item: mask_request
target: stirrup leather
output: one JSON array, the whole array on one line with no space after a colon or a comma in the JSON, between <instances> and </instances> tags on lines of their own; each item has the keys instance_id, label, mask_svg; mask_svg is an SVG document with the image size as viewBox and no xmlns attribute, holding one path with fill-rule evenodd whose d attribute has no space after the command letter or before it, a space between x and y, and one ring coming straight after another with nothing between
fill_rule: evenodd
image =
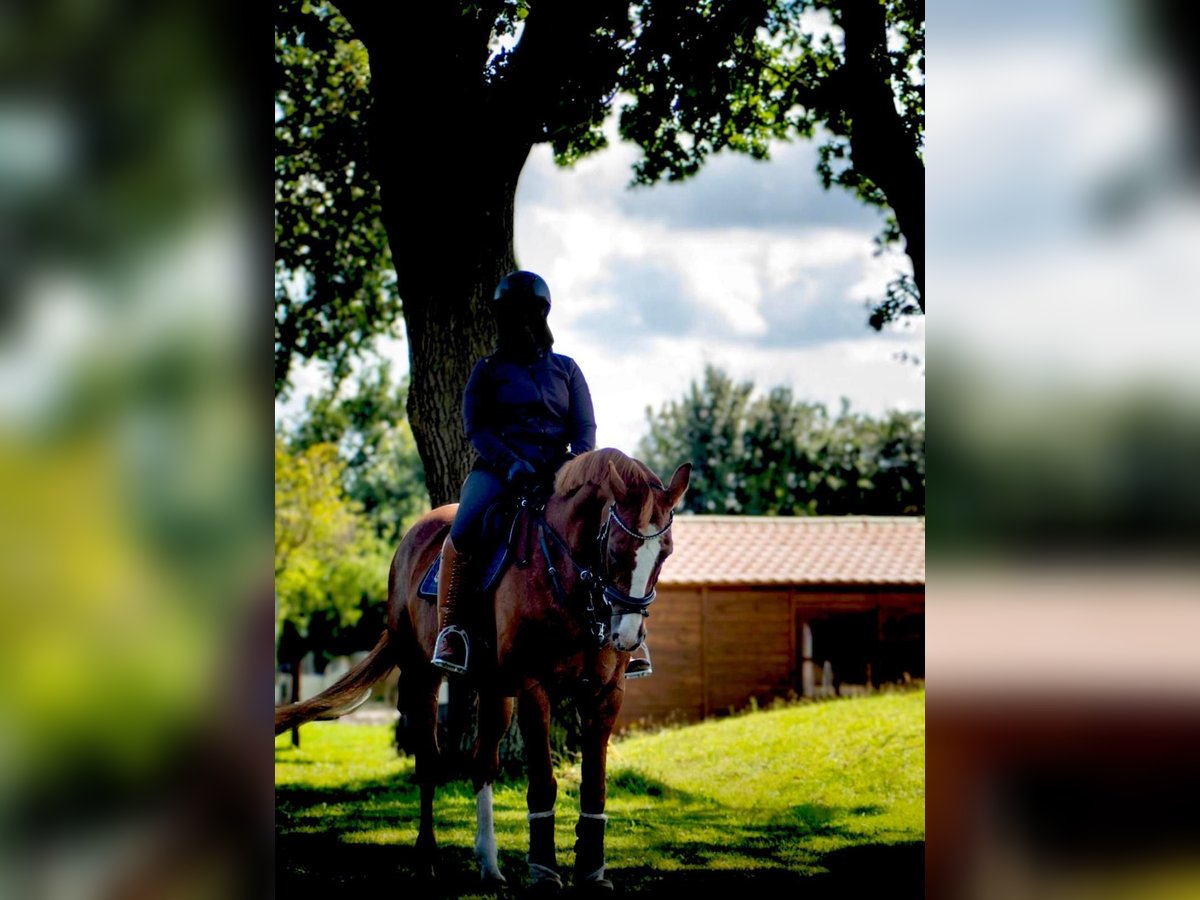
<instances>
[{"instance_id":1,"label":"stirrup leather","mask_svg":"<svg viewBox=\"0 0 1200 900\"><path fill-rule=\"evenodd\" d=\"M466 631L456 625L447 625L439 634L435 642L435 648L440 647L444 638L449 635L456 634L461 637L464 647L464 659L462 667L435 654L431 661L433 665L456 674L463 674L469 669L470 644Z\"/></svg>"},{"instance_id":2,"label":"stirrup leather","mask_svg":"<svg viewBox=\"0 0 1200 900\"><path fill-rule=\"evenodd\" d=\"M652 663L648 646L643 645L642 650L645 654L644 658L640 657L632 657L626 667L625 677L627 680L648 677L653 673Z\"/></svg>"}]
</instances>

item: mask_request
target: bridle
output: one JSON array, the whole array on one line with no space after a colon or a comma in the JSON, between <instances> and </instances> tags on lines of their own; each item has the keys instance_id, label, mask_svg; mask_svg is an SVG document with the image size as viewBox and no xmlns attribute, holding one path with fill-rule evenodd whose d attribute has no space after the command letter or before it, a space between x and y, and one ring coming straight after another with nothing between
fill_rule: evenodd
<instances>
[{"instance_id":1,"label":"bridle","mask_svg":"<svg viewBox=\"0 0 1200 900\"><path fill-rule=\"evenodd\" d=\"M547 563L552 591L560 604L568 605L569 599L562 586L546 540L547 533L577 572L578 584L584 595L590 628L598 646L604 646L611 638L611 619L616 616L634 614L649 617L648 608L655 598L656 590L652 585L646 596L634 597L616 587L608 570L608 542L613 523L633 539L642 542L661 538L673 525L673 510L663 528L651 534L642 534L624 523L617 512L615 503L609 505L608 512L595 539L595 545L599 566L595 569L580 564L576 559L569 544L546 522L544 514L539 516L539 542Z\"/></svg>"}]
</instances>

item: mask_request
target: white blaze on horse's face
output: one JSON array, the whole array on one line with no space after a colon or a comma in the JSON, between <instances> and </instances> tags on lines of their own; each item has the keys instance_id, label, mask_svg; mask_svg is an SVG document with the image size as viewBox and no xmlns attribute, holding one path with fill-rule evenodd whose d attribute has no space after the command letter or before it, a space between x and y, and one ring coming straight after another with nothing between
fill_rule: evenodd
<instances>
[{"instance_id":1,"label":"white blaze on horse's face","mask_svg":"<svg viewBox=\"0 0 1200 900\"><path fill-rule=\"evenodd\" d=\"M651 577L656 569L662 547L662 537L646 539L636 550L634 567L630 582L629 594L634 597L644 597L649 591ZM639 648L645 637L644 617L639 613L619 613L614 613L612 625L612 641L617 650L632 651Z\"/></svg>"},{"instance_id":2,"label":"white blaze on horse's face","mask_svg":"<svg viewBox=\"0 0 1200 900\"><path fill-rule=\"evenodd\" d=\"M644 598L653 591L662 563L671 552L672 544L669 526L671 509L662 510L648 497L636 511L627 509L620 514L609 534L609 571L615 574L616 586L633 598ZM631 652L641 647L646 638L645 617L641 612L614 604L610 631L612 643L617 650ZM625 526L624 522L637 523L632 530ZM628 581L618 574L628 572Z\"/></svg>"},{"instance_id":3,"label":"white blaze on horse's face","mask_svg":"<svg viewBox=\"0 0 1200 900\"><path fill-rule=\"evenodd\" d=\"M651 575L652 575L661 550L662 540L661 536L645 540L636 552L634 569L630 584L630 596L641 597L647 594Z\"/></svg>"}]
</instances>

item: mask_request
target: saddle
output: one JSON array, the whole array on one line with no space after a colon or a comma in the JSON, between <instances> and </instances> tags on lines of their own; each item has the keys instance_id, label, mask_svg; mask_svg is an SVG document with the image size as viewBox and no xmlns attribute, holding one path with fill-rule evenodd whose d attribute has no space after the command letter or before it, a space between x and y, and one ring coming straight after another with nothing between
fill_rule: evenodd
<instances>
[{"instance_id":1,"label":"saddle","mask_svg":"<svg viewBox=\"0 0 1200 900\"><path fill-rule=\"evenodd\" d=\"M515 562L520 569L528 566L531 554L533 529L536 518L533 511L542 505L524 497L507 497L489 507L483 517L480 565L474 566L472 592L482 598L490 595L511 563ZM422 579L417 595L436 604L438 579L443 555L439 552Z\"/></svg>"}]
</instances>

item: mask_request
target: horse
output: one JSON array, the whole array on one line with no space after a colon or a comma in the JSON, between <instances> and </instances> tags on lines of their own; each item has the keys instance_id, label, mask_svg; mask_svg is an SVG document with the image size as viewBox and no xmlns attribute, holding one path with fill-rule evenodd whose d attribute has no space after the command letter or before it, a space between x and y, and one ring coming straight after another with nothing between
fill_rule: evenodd
<instances>
[{"instance_id":1,"label":"horse","mask_svg":"<svg viewBox=\"0 0 1200 900\"><path fill-rule=\"evenodd\" d=\"M574 866L576 888L600 892L612 891L604 856L607 748L623 700L625 667L646 639L646 621L662 564L673 550L671 523L690 480L691 463L679 466L666 486L646 464L611 447L580 454L558 469L549 498L532 510L529 557L504 571L491 597L485 640L472 639L473 664L462 678L471 678L479 697L471 770L477 813L475 853L482 882L492 888L507 882L498 865L493 818L493 783L499 771L499 744L512 719L514 705L526 753L529 838L528 878L536 891L556 895L563 887L553 839L557 790L550 750L551 699L562 694L572 697L581 719L582 778ZM399 711L411 730L421 805L417 845L423 874L434 878L437 844L433 828L433 804L439 769L438 694L444 672L430 664L439 623L437 605L418 595L418 586L446 540L457 503L434 508L411 527L396 550L389 572L387 629L369 655L335 684L311 700L276 708L276 735L310 719L341 717L365 701L374 683L400 666Z\"/></svg>"}]
</instances>

